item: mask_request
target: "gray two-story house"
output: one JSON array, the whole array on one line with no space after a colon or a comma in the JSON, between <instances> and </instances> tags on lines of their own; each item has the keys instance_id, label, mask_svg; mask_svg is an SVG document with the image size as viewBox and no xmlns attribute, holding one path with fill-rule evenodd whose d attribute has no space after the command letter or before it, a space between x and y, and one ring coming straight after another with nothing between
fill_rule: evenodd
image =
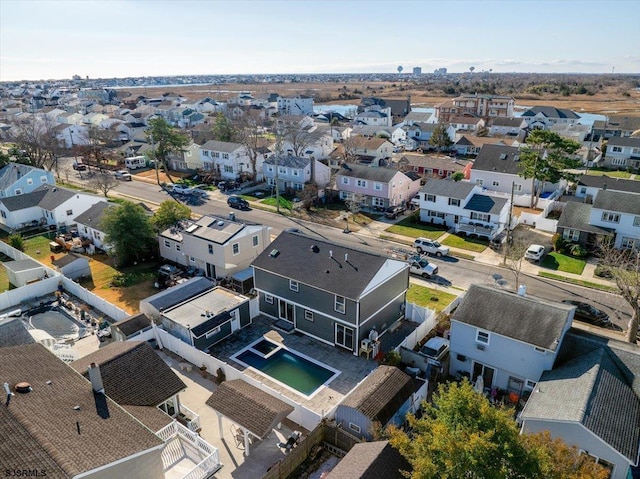
<instances>
[{"instance_id":1,"label":"gray two-story house","mask_svg":"<svg viewBox=\"0 0 640 479\"><path fill-rule=\"evenodd\" d=\"M268 186L274 188L277 183L280 192L284 192L303 191L305 183L314 183L320 188L324 188L329 184L331 177L331 168L314 158L303 158L289 155L283 156L272 157L264 161L263 172Z\"/></svg>"},{"instance_id":2,"label":"gray two-story house","mask_svg":"<svg viewBox=\"0 0 640 479\"><path fill-rule=\"evenodd\" d=\"M252 264L254 271L254 286L259 294L259 306L261 313L279 319L282 327L300 332L328 344L338 346L359 355L361 343L375 329L378 334L383 334L392 325L403 317L406 294L409 284L408 263L296 233L283 232L274 241Z\"/></svg>"}]
</instances>

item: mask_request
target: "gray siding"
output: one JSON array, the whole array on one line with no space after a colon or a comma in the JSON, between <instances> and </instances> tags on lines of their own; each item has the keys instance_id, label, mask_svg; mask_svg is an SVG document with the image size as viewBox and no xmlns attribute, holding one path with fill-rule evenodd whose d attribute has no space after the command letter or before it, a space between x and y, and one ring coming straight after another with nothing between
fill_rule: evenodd
<instances>
[{"instance_id":1,"label":"gray siding","mask_svg":"<svg viewBox=\"0 0 640 479\"><path fill-rule=\"evenodd\" d=\"M369 440L373 439L372 435L373 425L372 421L355 408L339 405L336 410L335 419L342 429L357 437ZM360 434L349 428L349 423L352 423L360 427L361 431Z\"/></svg>"},{"instance_id":2,"label":"gray siding","mask_svg":"<svg viewBox=\"0 0 640 479\"><path fill-rule=\"evenodd\" d=\"M242 328L250 324L251 324L250 307L249 300L240 305L237 309L239 311L240 323L240 327Z\"/></svg>"},{"instance_id":3,"label":"gray siding","mask_svg":"<svg viewBox=\"0 0 640 479\"><path fill-rule=\"evenodd\" d=\"M165 330L170 334L180 339L186 343L192 345L192 341L191 336L188 330L184 327L162 316L162 324Z\"/></svg>"},{"instance_id":4,"label":"gray siding","mask_svg":"<svg viewBox=\"0 0 640 479\"><path fill-rule=\"evenodd\" d=\"M231 321L228 321L220 325L220 332L206 339L206 334L198 338L193 339L194 343L193 345L198 349L205 350L212 345L220 341L231 334Z\"/></svg>"},{"instance_id":5,"label":"gray siding","mask_svg":"<svg viewBox=\"0 0 640 479\"><path fill-rule=\"evenodd\" d=\"M399 319L402 315L400 306L405 303L405 295L403 295L391 303L377 314L377 315L362 325L359 332L358 345L359 346L362 339L368 338L369 333L373 328L379 333L383 331Z\"/></svg>"},{"instance_id":6,"label":"gray siding","mask_svg":"<svg viewBox=\"0 0 640 479\"><path fill-rule=\"evenodd\" d=\"M306 308L296 307L296 328L299 330L334 344L335 340L335 321L331 318L314 312L313 321L310 321L305 318L304 312Z\"/></svg>"},{"instance_id":7,"label":"gray siding","mask_svg":"<svg viewBox=\"0 0 640 479\"><path fill-rule=\"evenodd\" d=\"M268 303L265 299L265 294L260 292L259 297L259 310L265 314L278 318L278 307L276 298L273 299L273 303Z\"/></svg>"},{"instance_id":8,"label":"gray siding","mask_svg":"<svg viewBox=\"0 0 640 479\"><path fill-rule=\"evenodd\" d=\"M409 274L407 268L399 274L385 282L380 286L365 296L361 298L360 305L360 323L361 323L379 310L387 303L403 292L407 290L409 282ZM400 311L398 306L396 320L400 315ZM402 301L404 303L404 296Z\"/></svg>"}]
</instances>

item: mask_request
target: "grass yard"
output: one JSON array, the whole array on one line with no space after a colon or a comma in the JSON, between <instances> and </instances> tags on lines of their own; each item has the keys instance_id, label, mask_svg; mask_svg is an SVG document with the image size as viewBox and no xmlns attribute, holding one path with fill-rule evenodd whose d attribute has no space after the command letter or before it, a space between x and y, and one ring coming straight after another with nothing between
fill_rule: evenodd
<instances>
[{"instance_id":1,"label":"grass yard","mask_svg":"<svg viewBox=\"0 0 640 479\"><path fill-rule=\"evenodd\" d=\"M456 298L457 295L434 289L415 284L410 284L407 294L407 301L425 307L432 309L439 313Z\"/></svg>"},{"instance_id":2,"label":"grass yard","mask_svg":"<svg viewBox=\"0 0 640 479\"><path fill-rule=\"evenodd\" d=\"M485 250L488 246L489 242L485 239L471 238L467 237L465 238L455 235L449 235L443 240L439 242L442 244L448 246L462 249L474 252L481 252Z\"/></svg>"},{"instance_id":3,"label":"grass yard","mask_svg":"<svg viewBox=\"0 0 640 479\"><path fill-rule=\"evenodd\" d=\"M618 170L599 169L590 169L587 173L588 175L597 176L601 176L605 175L609 177L615 178L626 179L630 179L632 174L626 171Z\"/></svg>"},{"instance_id":4,"label":"grass yard","mask_svg":"<svg viewBox=\"0 0 640 479\"><path fill-rule=\"evenodd\" d=\"M293 202L281 196L278 199L279 201L276 201L276 197L272 197L266 198L260 201L260 203L271 206L276 207L279 202L280 207L287 209L291 211L293 208Z\"/></svg>"},{"instance_id":5,"label":"grass yard","mask_svg":"<svg viewBox=\"0 0 640 479\"><path fill-rule=\"evenodd\" d=\"M574 274L582 274L583 271L586 265L586 261L568 256L555 252L551 252L546 255L540 266L550 269Z\"/></svg>"},{"instance_id":6,"label":"grass yard","mask_svg":"<svg viewBox=\"0 0 640 479\"><path fill-rule=\"evenodd\" d=\"M579 279L569 278L564 276L546 272L541 270L537 275L541 277L553 279L564 282L583 286L589 288L614 293L618 293L619 291L616 287L612 286L604 285L599 283L595 283Z\"/></svg>"},{"instance_id":7,"label":"grass yard","mask_svg":"<svg viewBox=\"0 0 640 479\"><path fill-rule=\"evenodd\" d=\"M440 237L445 231L442 227L418 222L412 222L411 215L385 230L387 232L413 238L423 237L434 240Z\"/></svg>"}]
</instances>

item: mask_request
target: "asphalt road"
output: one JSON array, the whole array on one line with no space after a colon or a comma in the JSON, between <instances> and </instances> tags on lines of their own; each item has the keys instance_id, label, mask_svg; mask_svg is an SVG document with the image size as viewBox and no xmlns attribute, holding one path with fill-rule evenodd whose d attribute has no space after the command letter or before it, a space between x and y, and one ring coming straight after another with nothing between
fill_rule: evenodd
<instances>
[{"instance_id":1,"label":"asphalt road","mask_svg":"<svg viewBox=\"0 0 640 479\"><path fill-rule=\"evenodd\" d=\"M272 234L276 235L288 228L296 228L312 236L316 236L326 241L345 244L375 253L384 254L394 243L369 235L364 231L346 234L341 229L299 220L263 210L238 211L227 206L225 196L219 193L215 193L197 203L191 202L187 203L194 212L201 215L208 214L227 215L232 211L238 219L272 226ZM519 283L526 286L527 294L555 301L566 299L578 299L586 301L608 313L615 329L625 330L632 311L629 305L618 295L526 274L520 274ZM516 290L515 278L512 272L505 268L453 257L446 258L428 258L439 265L439 276L433 280L428 281L429 286L444 289L468 289L471 284L488 284L510 290ZM130 182L122 182L113 191L112 195L123 194L143 201L158 204L172 197L158 185L135 180ZM76 183L85 184L88 179L84 172L81 179L79 173L71 169L72 159L62 159L60 166L61 175L64 179L66 171L70 180Z\"/></svg>"}]
</instances>

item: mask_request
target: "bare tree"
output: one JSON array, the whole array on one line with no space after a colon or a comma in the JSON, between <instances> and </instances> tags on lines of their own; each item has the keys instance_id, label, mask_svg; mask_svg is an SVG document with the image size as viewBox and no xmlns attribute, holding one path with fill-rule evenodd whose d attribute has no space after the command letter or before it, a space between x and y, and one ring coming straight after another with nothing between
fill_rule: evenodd
<instances>
[{"instance_id":1,"label":"bare tree","mask_svg":"<svg viewBox=\"0 0 640 479\"><path fill-rule=\"evenodd\" d=\"M523 265L525 261L524 256L528 246L526 242L522 239L517 239L510 246L507 240L503 246L505 249L505 266L514 274L515 280L515 288L516 292L520 284L519 280L522 270Z\"/></svg>"},{"instance_id":2,"label":"bare tree","mask_svg":"<svg viewBox=\"0 0 640 479\"><path fill-rule=\"evenodd\" d=\"M277 124L284 143L289 147L293 156L302 157L307 149L320 139L320 135L318 131L313 129L312 125L308 125L299 119L294 117L283 117L278 120Z\"/></svg>"},{"instance_id":3,"label":"bare tree","mask_svg":"<svg viewBox=\"0 0 640 479\"><path fill-rule=\"evenodd\" d=\"M260 154L260 148L265 141L264 134L264 121L246 114L245 116L234 121L234 135L238 142L244 146L249 160L250 174L252 179L256 179L257 169L257 161Z\"/></svg>"},{"instance_id":4,"label":"bare tree","mask_svg":"<svg viewBox=\"0 0 640 479\"><path fill-rule=\"evenodd\" d=\"M358 155L358 141L356 136L350 136L345 139L342 143L344 150L344 160L349 163L357 161Z\"/></svg>"},{"instance_id":5,"label":"bare tree","mask_svg":"<svg viewBox=\"0 0 640 479\"><path fill-rule=\"evenodd\" d=\"M640 245L636 244L634 248L630 249L619 249L615 248L613 239L609 237L598 238L598 254L609 273L623 299L631 306L633 312L628 324L626 335L627 342L635 343L638 330L640 307Z\"/></svg>"},{"instance_id":6,"label":"bare tree","mask_svg":"<svg viewBox=\"0 0 640 479\"><path fill-rule=\"evenodd\" d=\"M309 211L313 205L314 202L318 196L318 186L314 183L308 183L304 185L303 190L299 191L296 196L300 199L305 209Z\"/></svg>"},{"instance_id":7,"label":"bare tree","mask_svg":"<svg viewBox=\"0 0 640 479\"><path fill-rule=\"evenodd\" d=\"M17 147L21 151L30 158L30 164L37 168L43 168L51 170L57 168L57 161L63 150L63 145L57 138L53 123L48 120L31 119L14 125L11 130L10 139Z\"/></svg>"},{"instance_id":8,"label":"bare tree","mask_svg":"<svg viewBox=\"0 0 640 479\"><path fill-rule=\"evenodd\" d=\"M89 182L90 187L104 194L105 197L108 197L108 193L118 185L118 180L109 172L105 171L101 171L94 174L93 178Z\"/></svg>"},{"instance_id":9,"label":"bare tree","mask_svg":"<svg viewBox=\"0 0 640 479\"><path fill-rule=\"evenodd\" d=\"M92 124L86 131L86 134L82 135L82 142L74 148L75 152L85 160L95 159L95 164L98 166L109 157L108 148L114 145L118 134L113 130L100 128ZM90 165L91 161L85 161Z\"/></svg>"},{"instance_id":10,"label":"bare tree","mask_svg":"<svg viewBox=\"0 0 640 479\"><path fill-rule=\"evenodd\" d=\"M347 209L347 212L345 218L346 223L346 227L344 231L345 233L349 233L349 214L356 215L360 212L362 202L365 196L361 194L353 194L351 198L345 201L345 205Z\"/></svg>"}]
</instances>

